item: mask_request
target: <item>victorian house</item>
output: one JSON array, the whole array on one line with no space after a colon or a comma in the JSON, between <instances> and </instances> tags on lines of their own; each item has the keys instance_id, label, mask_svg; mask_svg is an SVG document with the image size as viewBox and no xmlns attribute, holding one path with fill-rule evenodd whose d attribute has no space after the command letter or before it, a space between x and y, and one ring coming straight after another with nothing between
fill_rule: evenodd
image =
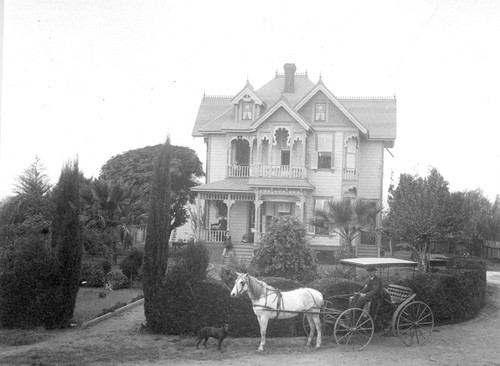
<instances>
[{"instance_id":1,"label":"victorian house","mask_svg":"<svg viewBox=\"0 0 500 366\"><path fill-rule=\"evenodd\" d=\"M277 73L268 83L257 89L248 82L233 96L203 96L194 127L192 136L203 138L206 144L206 183L193 189L198 195L198 206L203 215L198 226L198 236L207 243L222 242L229 234L237 254L244 257L251 255L274 217L282 215L295 215L307 225L311 247L320 251L339 244L339 237L307 224L315 208L323 207L326 201L346 197L361 197L381 202L383 193L384 149L393 147L396 136L396 98L336 97L320 78L316 83L310 80L307 73L297 73L295 64L284 64L284 73Z\"/></svg>"}]
</instances>

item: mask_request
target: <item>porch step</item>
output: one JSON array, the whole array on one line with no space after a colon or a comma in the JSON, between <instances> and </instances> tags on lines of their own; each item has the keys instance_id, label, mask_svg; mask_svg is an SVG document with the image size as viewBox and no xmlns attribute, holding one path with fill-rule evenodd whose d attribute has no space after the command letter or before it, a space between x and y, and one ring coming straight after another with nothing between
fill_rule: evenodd
<instances>
[{"instance_id":1,"label":"porch step","mask_svg":"<svg viewBox=\"0 0 500 366\"><path fill-rule=\"evenodd\" d=\"M376 245L368 244L359 244L357 245L356 246L356 257L379 257L379 247Z\"/></svg>"},{"instance_id":2,"label":"porch step","mask_svg":"<svg viewBox=\"0 0 500 366\"><path fill-rule=\"evenodd\" d=\"M254 247L253 243L237 243L234 245L234 249L237 257L246 262L249 263L253 257L254 253Z\"/></svg>"}]
</instances>

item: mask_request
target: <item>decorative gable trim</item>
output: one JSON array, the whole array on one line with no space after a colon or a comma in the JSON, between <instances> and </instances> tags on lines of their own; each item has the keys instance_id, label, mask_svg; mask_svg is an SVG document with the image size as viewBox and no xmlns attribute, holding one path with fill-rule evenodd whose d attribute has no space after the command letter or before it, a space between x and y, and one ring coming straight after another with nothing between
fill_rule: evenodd
<instances>
[{"instance_id":1,"label":"decorative gable trim","mask_svg":"<svg viewBox=\"0 0 500 366\"><path fill-rule=\"evenodd\" d=\"M304 119L295 111L293 109L287 101L283 98L281 98L258 119L252 125L253 128L257 128L259 126L264 122L274 113L280 108L285 109L306 131L310 131L310 127Z\"/></svg>"},{"instance_id":2,"label":"decorative gable trim","mask_svg":"<svg viewBox=\"0 0 500 366\"><path fill-rule=\"evenodd\" d=\"M247 94L256 104L260 105L264 105L264 104L260 98L255 94L251 88L247 86L231 100L231 104L238 104L240 100L244 99Z\"/></svg>"},{"instance_id":3,"label":"decorative gable trim","mask_svg":"<svg viewBox=\"0 0 500 366\"><path fill-rule=\"evenodd\" d=\"M349 112L337 98L328 89L321 80L320 80L316 86L308 93L304 97L295 107L294 109L298 111L315 95L319 92L323 92L332 103L358 128L363 134L367 135L370 133L357 118Z\"/></svg>"}]
</instances>

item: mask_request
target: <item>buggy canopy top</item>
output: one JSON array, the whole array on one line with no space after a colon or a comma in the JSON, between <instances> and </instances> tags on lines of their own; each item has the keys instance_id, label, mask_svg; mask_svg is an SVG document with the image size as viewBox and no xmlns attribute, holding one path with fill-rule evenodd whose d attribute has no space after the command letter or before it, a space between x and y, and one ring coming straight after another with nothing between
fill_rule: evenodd
<instances>
[{"instance_id":1,"label":"buggy canopy top","mask_svg":"<svg viewBox=\"0 0 500 366\"><path fill-rule=\"evenodd\" d=\"M352 266L365 269L369 267L385 268L398 267L411 267L416 268L418 264L417 262L399 259L393 258L374 258L370 257L368 258L356 258L344 259L340 260L341 264Z\"/></svg>"}]
</instances>

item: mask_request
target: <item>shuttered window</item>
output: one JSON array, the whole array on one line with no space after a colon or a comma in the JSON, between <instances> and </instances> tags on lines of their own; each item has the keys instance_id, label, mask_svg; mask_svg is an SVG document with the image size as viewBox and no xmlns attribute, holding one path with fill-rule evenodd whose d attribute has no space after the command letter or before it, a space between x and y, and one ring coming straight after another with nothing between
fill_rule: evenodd
<instances>
[{"instance_id":1,"label":"shuttered window","mask_svg":"<svg viewBox=\"0 0 500 366\"><path fill-rule=\"evenodd\" d=\"M311 161L310 165L311 169L331 169L334 167L333 160L333 133L318 133L317 136L316 151L312 152L310 156Z\"/></svg>"}]
</instances>

